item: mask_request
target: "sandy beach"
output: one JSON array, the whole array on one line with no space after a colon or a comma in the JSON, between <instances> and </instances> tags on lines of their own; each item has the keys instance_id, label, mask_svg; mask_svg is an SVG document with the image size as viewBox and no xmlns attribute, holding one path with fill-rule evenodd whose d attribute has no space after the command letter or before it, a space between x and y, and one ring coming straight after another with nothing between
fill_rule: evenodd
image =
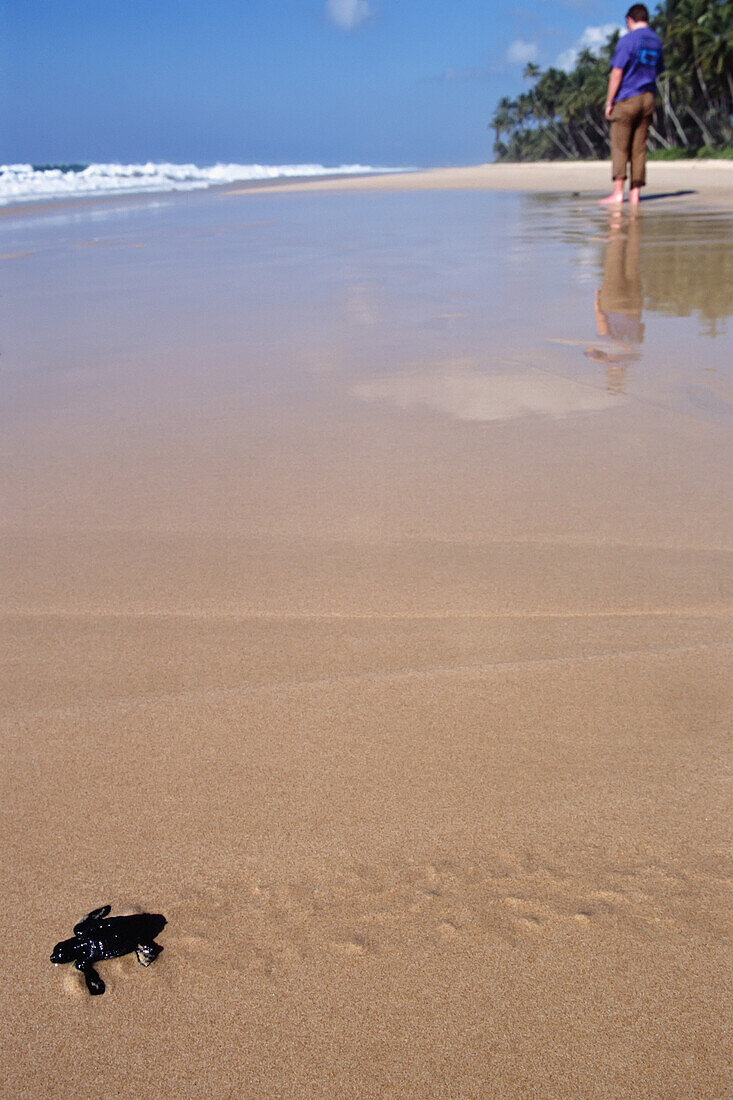
<instances>
[{"instance_id":1,"label":"sandy beach","mask_svg":"<svg viewBox=\"0 0 733 1100\"><path fill-rule=\"evenodd\" d=\"M28 208L0 218L2 445L3 812L0 1013L7 1097L539 1098L721 1098L730 1095L730 791L733 391L733 163L650 163L648 197L637 217L596 206L609 178L607 164L496 166ZM88 911L109 903L114 913L163 913L162 954L146 969L131 955L98 964L107 992L91 998L78 970L50 965L50 951Z\"/></svg>"},{"instance_id":2,"label":"sandy beach","mask_svg":"<svg viewBox=\"0 0 733 1100\"><path fill-rule=\"evenodd\" d=\"M607 193L611 185L611 163L600 161L566 162L491 163L473 166L440 168L405 173L355 177L350 179L328 179L279 182L275 185L257 183L247 187L262 192L282 189L287 191L398 190L499 190L556 193ZM725 208L733 205L733 162L721 159L702 159L681 161L650 161L647 168L648 186L644 197L684 198L687 204L711 203ZM231 193L242 194L244 189L234 187Z\"/></svg>"}]
</instances>

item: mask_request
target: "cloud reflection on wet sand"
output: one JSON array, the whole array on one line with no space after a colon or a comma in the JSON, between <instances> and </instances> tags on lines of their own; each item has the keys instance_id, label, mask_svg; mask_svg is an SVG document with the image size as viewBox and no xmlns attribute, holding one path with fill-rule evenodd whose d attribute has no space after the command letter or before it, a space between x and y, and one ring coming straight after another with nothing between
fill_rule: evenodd
<instances>
[{"instance_id":1,"label":"cloud reflection on wet sand","mask_svg":"<svg viewBox=\"0 0 733 1100\"><path fill-rule=\"evenodd\" d=\"M548 415L558 419L575 413L600 411L618 406L625 398L561 376L538 370L487 374L475 368L450 366L445 368L401 374L387 378L379 378L357 384L350 392L364 401L385 401L404 409L426 407L460 421L494 421L509 420L531 415Z\"/></svg>"}]
</instances>

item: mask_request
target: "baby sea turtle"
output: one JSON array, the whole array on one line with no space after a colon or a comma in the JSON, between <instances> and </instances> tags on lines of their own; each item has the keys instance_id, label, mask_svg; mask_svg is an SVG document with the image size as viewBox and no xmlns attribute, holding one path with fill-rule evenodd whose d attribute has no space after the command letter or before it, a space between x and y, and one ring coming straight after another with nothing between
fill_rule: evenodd
<instances>
[{"instance_id":1,"label":"baby sea turtle","mask_svg":"<svg viewBox=\"0 0 733 1100\"><path fill-rule=\"evenodd\" d=\"M92 965L102 960L119 957L134 951L140 964L144 966L150 965L163 949L154 941L167 922L163 915L146 913L107 918L112 906L106 905L91 912L73 927L74 937L57 943L50 957L51 962L58 964L73 962L75 966L84 976L90 995L104 994L105 984Z\"/></svg>"}]
</instances>

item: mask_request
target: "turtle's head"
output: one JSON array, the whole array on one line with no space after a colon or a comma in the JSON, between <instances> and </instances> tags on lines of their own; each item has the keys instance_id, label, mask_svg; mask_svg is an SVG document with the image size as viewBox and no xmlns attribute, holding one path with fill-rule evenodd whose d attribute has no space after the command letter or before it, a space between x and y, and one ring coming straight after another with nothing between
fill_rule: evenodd
<instances>
[{"instance_id":1,"label":"turtle's head","mask_svg":"<svg viewBox=\"0 0 733 1100\"><path fill-rule=\"evenodd\" d=\"M76 959L79 948L79 939L75 938L58 942L54 948L50 958L50 962L58 964L71 962Z\"/></svg>"},{"instance_id":2,"label":"turtle's head","mask_svg":"<svg viewBox=\"0 0 733 1100\"><path fill-rule=\"evenodd\" d=\"M167 923L166 918L160 914L145 913L141 915L144 920L144 926L146 935L151 941L160 933Z\"/></svg>"}]
</instances>

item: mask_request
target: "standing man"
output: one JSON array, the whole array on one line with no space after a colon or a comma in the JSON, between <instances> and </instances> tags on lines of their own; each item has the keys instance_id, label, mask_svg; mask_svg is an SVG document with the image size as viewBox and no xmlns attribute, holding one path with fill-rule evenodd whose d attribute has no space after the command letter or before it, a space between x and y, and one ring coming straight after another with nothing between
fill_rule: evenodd
<instances>
[{"instance_id":1,"label":"standing man","mask_svg":"<svg viewBox=\"0 0 733 1100\"><path fill-rule=\"evenodd\" d=\"M629 200L634 205L639 203L640 189L646 182L646 149L648 132L653 112L657 76L664 71L662 40L649 26L649 12L643 4L633 4L626 16L627 35L620 38L612 59L604 116L611 121L611 140L613 193L600 202L609 204L622 203L628 161L631 165Z\"/></svg>"}]
</instances>

